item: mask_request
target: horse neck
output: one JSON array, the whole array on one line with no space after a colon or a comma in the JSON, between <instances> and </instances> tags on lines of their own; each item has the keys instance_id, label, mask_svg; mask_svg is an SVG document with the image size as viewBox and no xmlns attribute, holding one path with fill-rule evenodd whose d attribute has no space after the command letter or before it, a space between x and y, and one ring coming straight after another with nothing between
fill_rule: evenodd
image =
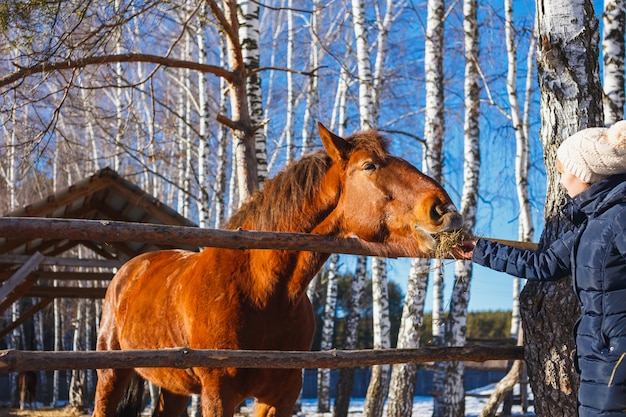
<instances>
[{"instance_id":1,"label":"horse neck","mask_svg":"<svg viewBox=\"0 0 626 417\"><path fill-rule=\"evenodd\" d=\"M292 232L309 233L336 236L338 228L337 214L333 211L337 204L341 188L339 167L331 166L324 174L316 185L316 192L308 193L309 199L299 199L289 198L274 202L273 207L265 206L257 201L252 201L249 207L244 207L244 212L252 207L257 211L250 214L247 220L237 219L240 223L239 227L249 230L258 230ZM272 296L278 292L286 292L287 298L294 302L305 293L308 285L327 259L329 254L301 251L268 250L258 251L247 251L251 264L262 266L254 269L254 278L250 284L250 296L259 305L265 305ZM268 219L260 216L276 216L276 210L280 210L284 213L297 214L297 218L287 220L274 218ZM270 201L268 196L255 196L263 203L263 199ZM266 184L265 192L271 189L271 184ZM297 203L297 207L287 205ZM228 226L233 227L233 221Z\"/></svg>"}]
</instances>

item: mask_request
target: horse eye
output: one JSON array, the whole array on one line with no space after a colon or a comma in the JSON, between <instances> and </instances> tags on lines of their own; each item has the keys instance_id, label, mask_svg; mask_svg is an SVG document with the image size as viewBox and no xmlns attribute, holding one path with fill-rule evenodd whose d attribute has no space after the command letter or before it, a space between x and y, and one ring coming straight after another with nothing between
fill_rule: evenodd
<instances>
[{"instance_id":1,"label":"horse eye","mask_svg":"<svg viewBox=\"0 0 626 417\"><path fill-rule=\"evenodd\" d=\"M363 170L367 172L371 172L375 170L377 167L374 163L370 162L367 162L363 164Z\"/></svg>"}]
</instances>

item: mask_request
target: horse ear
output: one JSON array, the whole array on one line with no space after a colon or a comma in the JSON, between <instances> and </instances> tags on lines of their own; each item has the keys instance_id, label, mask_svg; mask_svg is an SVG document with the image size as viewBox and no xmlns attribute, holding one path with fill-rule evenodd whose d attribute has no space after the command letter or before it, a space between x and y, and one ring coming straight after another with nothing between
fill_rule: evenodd
<instances>
[{"instance_id":1,"label":"horse ear","mask_svg":"<svg viewBox=\"0 0 626 417\"><path fill-rule=\"evenodd\" d=\"M318 129L324 148L333 161L338 161L347 160L352 147L346 140L336 135L327 129L322 123L318 122Z\"/></svg>"}]
</instances>

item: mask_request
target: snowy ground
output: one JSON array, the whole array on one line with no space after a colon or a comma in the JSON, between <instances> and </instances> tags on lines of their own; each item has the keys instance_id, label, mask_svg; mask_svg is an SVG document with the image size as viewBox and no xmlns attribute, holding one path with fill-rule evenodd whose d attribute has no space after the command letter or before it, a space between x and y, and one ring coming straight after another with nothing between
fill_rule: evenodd
<instances>
[{"instance_id":1,"label":"snowy ground","mask_svg":"<svg viewBox=\"0 0 626 417\"><path fill-rule=\"evenodd\" d=\"M432 397L424 396L414 397L413 408L413 417L432 416L433 406L433 402ZM482 409L487 402L487 398L466 397L466 417L475 417L479 415ZM313 417L320 416L327 417L332 415L332 413L324 414L317 413L317 401L314 399L303 400L303 415L307 417ZM352 415L360 415L363 409L364 399L356 398L351 400L349 412ZM521 406L513 406L512 412L514 416L522 416ZM529 412L526 416L535 416L531 405Z\"/></svg>"},{"instance_id":2,"label":"snowy ground","mask_svg":"<svg viewBox=\"0 0 626 417\"><path fill-rule=\"evenodd\" d=\"M415 396L413 404L413 417L427 417L432 416L433 406L433 399L429 396ZM484 397L468 396L466 399L466 417L475 417L479 415L484 406L487 402L488 398ZM333 413L317 413L317 399L302 399L302 417L330 417ZM364 398L352 398L350 404L349 413L353 416L358 416L362 414L364 402ZM527 413L523 414L520 405L514 405L512 409L513 416L534 416L534 410L531 404ZM489 394L493 391L494 385L490 385L470 392L473 394ZM247 414L252 411L250 403L241 410L243 414ZM515 392L517 394L517 386Z\"/></svg>"},{"instance_id":3,"label":"snowy ground","mask_svg":"<svg viewBox=\"0 0 626 417\"><path fill-rule=\"evenodd\" d=\"M76 416L84 417L89 415L89 412L80 413L75 409L71 414L67 408L55 410L38 404L38 410L27 410L22 412L13 409L9 409L8 405L0 406L0 417L57 417L61 416L65 417ZM420 396L414 397L413 408L413 417L428 417L432 416L433 404L433 399L429 396ZM467 396L466 401L466 417L477 417L480 413L487 401L486 397ZM333 413L317 413L317 399L303 399L301 417L331 417ZM353 417L360 416L363 410L364 398L352 398L350 403L349 414ZM532 406L530 406L527 414L522 414L521 406L513 406L512 412L514 416L535 416ZM244 407L240 410L240 416L248 417L252 415L252 402L248 401ZM471 394L490 394L495 386L491 385L472 391Z\"/></svg>"}]
</instances>

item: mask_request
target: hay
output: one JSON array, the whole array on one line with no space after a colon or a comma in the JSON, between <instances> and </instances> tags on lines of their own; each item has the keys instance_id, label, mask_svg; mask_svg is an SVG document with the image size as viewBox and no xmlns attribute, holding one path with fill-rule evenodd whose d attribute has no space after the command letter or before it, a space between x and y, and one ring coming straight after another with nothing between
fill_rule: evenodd
<instances>
[{"instance_id":1,"label":"hay","mask_svg":"<svg viewBox=\"0 0 626 417\"><path fill-rule=\"evenodd\" d=\"M459 230L440 232L434 235L434 239L436 243L436 247L434 251L433 257L440 260L448 258L456 258L453 255L455 249L461 250L462 246L462 242L471 238L469 233L463 229L457 229Z\"/></svg>"}]
</instances>

